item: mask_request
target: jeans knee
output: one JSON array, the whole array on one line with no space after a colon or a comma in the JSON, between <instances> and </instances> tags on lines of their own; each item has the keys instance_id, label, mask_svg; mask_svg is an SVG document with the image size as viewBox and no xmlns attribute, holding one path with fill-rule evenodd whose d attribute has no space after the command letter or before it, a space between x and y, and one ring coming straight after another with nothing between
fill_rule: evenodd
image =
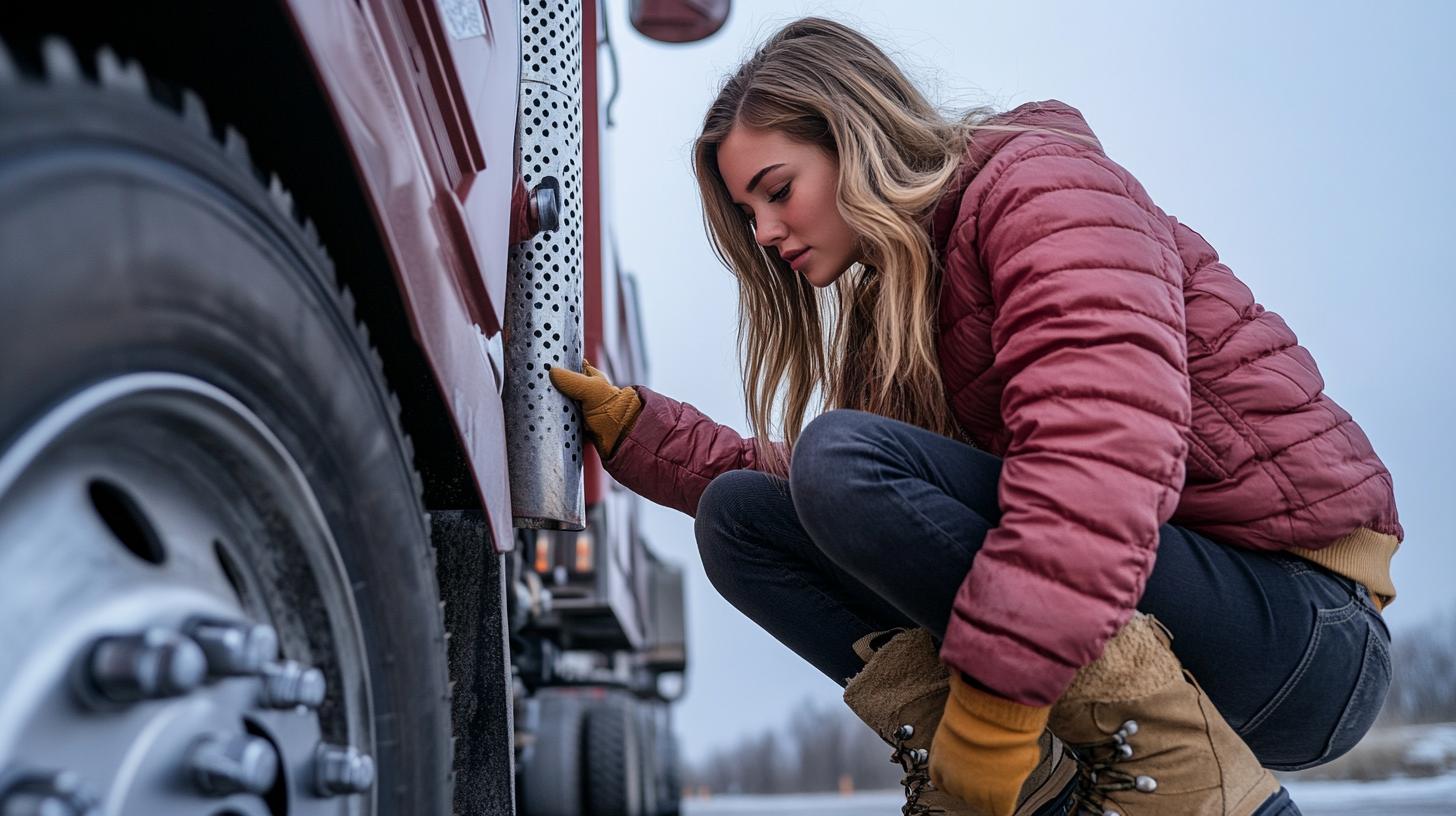
<instances>
[{"instance_id":1,"label":"jeans knee","mask_svg":"<svg viewBox=\"0 0 1456 816\"><path fill-rule=\"evenodd\" d=\"M813 419L805 428L796 442L790 464L789 482L794 505L801 521L811 533L821 526L821 520L830 520L840 517L856 500L853 496L852 480L845 478L852 472L864 467L871 451L866 444L868 426L876 418L871 414L855 410L841 409L827 412Z\"/></svg>"},{"instance_id":2,"label":"jeans knee","mask_svg":"<svg viewBox=\"0 0 1456 816\"><path fill-rule=\"evenodd\" d=\"M865 498L858 492L865 479L856 477L872 467L875 446L871 442L871 428L878 416L850 409L825 412L812 420L794 445L794 456L789 463L789 491L794 497L794 508L803 526L814 536L824 535L847 516L854 516L856 505Z\"/></svg>"},{"instance_id":3,"label":"jeans knee","mask_svg":"<svg viewBox=\"0 0 1456 816\"><path fill-rule=\"evenodd\" d=\"M764 474L746 470L733 470L721 474L712 480L701 495L694 521L695 537L705 572L712 583L725 596L725 586L734 574L734 555L743 547L740 519L745 512L754 492L763 489Z\"/></svg>"}]
</instances>

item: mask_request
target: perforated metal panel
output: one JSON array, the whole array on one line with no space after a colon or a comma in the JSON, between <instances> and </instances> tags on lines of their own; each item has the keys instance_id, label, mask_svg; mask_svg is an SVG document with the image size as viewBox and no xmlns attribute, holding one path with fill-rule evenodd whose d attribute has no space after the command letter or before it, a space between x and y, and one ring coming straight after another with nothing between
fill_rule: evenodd
<instances>
[{"instance_id":1,"label":"perforated metal panel","mask_svg":"<svg viewBox=\"0 0 1456 816\"><path fill-rule=\"evenodd\" d=\"M522 171L528 189L554 177L560 187L561 213L559 229L541 233L511 249L506 305L509 340L507 344L505 402L514 521L516 526L543 529L583 529L584 499L582 480L582 432L577 405L552 388L546 370L559 364L581 371L583 305L582 166L582 0L525 0L521 3L522 69L520 132Z\"/></svg>"}]
</instances>

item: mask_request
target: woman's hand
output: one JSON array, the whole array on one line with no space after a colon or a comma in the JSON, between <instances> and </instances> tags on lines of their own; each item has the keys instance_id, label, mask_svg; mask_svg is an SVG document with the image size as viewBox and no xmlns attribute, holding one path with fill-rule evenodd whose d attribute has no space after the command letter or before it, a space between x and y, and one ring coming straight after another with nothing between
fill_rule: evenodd
<instances>
[{"instance_id":1,"label":"woman's hand","mask_svg":"<svg viewBox=\"0 0 1456 816\"><path fill-rule=\"evenodd\" d=\"M611 457L621 439L631 427L641 410L641 400L633 387L615 387L603 373L584 360L585 375L557 366L550 368L549 375L553 385L565 395L580 402L588 432L592 442L603 460Z\"/></svg>"},{"instance_id":2,"label":"woman's hand","mask_svg":"<svg viewBox=\"0 0 1456 816\"><path fill-rule=\"evenodd\" d=\"M977 813L995 816L1009 816L1014 813L1022 786L1040 760L1039 737L1047 724L1050 708L1028 706L1006 700L966 683L953 668L950 673L950 693L930 750L930 771L932 782L939 788L965 801Z\"/></svg>"}]
</instances>

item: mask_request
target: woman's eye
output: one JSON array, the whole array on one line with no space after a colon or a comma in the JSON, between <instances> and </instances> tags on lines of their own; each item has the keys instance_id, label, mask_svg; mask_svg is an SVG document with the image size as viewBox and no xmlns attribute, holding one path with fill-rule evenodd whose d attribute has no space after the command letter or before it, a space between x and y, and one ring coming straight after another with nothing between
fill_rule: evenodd
<instances>
[{"instance_id":1,"label":"woman's eye","mask_svg":"<svg viewBox=\"0 0 1456 816\"><path fill-rule=\"evenodd\" d=\"M769 202L774 203L781 201L787 196L790 188L790 184L786 184L771 195L768 200Z\"/></svg>"}]
</instances>

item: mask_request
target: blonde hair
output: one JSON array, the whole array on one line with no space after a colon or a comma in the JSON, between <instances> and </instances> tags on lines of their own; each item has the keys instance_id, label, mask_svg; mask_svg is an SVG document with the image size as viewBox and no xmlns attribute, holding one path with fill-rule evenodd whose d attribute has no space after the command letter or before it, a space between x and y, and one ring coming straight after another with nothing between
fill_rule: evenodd
<instances>
[{"instance_id":1,"label":"blonde hair","mask_svg":"<svg viewBox=\"0 0 1456 816\"><path fill-rule=\"evenodd\" d=\"M716 254L736 275L740 292L738 346L748 415L763 464L772 472L787 473L786 451L770 443L776 404L782 391L782 436L791 450L817 394L827 408L854 408L905 421L941 434L964 439L946 400L936 353L936 316L942 271L928 232L929 219L943 191L956 175L970 136L992 111L980 107L956 119L942 116L880 48L846 25L819 18L803 18L780 29L726 81L707 113L693 152L693 164L704 205L705 225ZM858 237L861 260L825 290L818 290L755 240L752 223L733 202L718 168L717 150L734 126L778 131L822 149L838 161L837 203L842 217Z\"/></svg>"}]
</instances>

